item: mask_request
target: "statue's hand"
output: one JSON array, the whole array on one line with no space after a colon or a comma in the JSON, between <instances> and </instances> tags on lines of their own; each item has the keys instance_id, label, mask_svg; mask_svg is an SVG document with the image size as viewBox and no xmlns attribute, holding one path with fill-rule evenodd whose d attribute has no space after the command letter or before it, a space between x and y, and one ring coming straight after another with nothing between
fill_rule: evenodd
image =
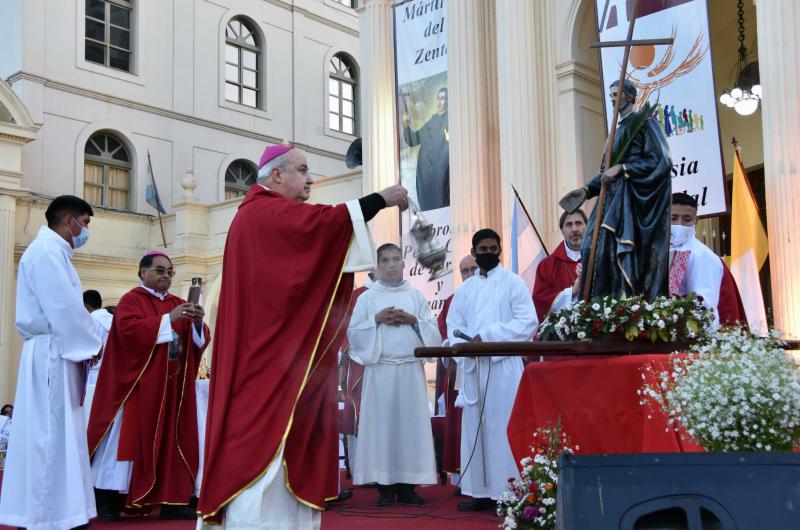
<instances>
[{"instance_id":1,"label":"statue's hand","mask_svg":"<svg viewBox=\"0 0 800 530\"><path fill-rule=\"evenodd\" d=\"M579 188L568 193L559 201L559 205L567 212L571 213L577 210L585 201L587 197L587 192L585 188Z\"/></svg>"},{"instance_id":2,"label":"statue's hand","mask_svg":"<svg viewBox=\"0 0 800 530\"><path fill-rule=\"evenodd\" d=\"M616 164L606 170L601 178L602 181L607 183L614 182L622 172L622 164Z\"/></svg>"}]
</instances>

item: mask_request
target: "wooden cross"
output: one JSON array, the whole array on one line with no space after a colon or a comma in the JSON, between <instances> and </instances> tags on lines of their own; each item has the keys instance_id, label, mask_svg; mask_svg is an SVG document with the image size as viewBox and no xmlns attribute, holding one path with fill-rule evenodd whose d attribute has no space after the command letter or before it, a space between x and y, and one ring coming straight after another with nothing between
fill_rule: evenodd
<instances>
[{"instance_id":1,"label":"wooden cross","mask_svg":"<svg viewBox=\"0 0 800 530\"><path fill-rule=\"evenodd\" d=\"M632 40L633 32L639 8L639 0L633 0L633 7L629 21L627 38L622 41L595 42L590 46L594 48L615 47L625 47L619 81L617 96L615 100L610 132L607 140L605 158L605 165L610 165L620 107L631 47L641 45L672 44L673 38ZM604 205L606 193L606 182L601 180L601 187L596 208L597 214L593 231L589 257L584 284L583 298L587 303L590 298L595 265L597 244L599 237L599 231L604 211ZM606 0L603 14L599 28L601 29L605 23L610 0Z\"/></svg>"}]
</instances>

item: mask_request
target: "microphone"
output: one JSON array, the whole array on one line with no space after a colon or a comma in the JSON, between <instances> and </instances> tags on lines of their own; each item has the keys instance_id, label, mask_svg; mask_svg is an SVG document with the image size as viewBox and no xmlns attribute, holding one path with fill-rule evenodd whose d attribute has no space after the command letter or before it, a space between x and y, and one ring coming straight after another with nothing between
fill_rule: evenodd
<instances>
[{"instance_id":1,"label":"microphone","mask_svg":"<svg viewBox=\"0 0 800 530\"><path fill-rule=\"evenodd\" d=\"M453 334L457 338L459 338L469 342L473 342L473 337L471 337L467 335L460 330L455 330Z\"/></svg>"}]
</instances>

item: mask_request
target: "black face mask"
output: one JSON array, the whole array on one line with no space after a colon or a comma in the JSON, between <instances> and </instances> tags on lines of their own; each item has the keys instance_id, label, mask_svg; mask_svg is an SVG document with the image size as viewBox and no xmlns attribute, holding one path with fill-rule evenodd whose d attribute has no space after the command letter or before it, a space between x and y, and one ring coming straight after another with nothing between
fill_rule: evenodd
<instances>
[{"instance_id":1,"label":"black face mask","mask_svg":"<svg viewBox=\"0 0 800 530\"><path fill-rule=\"evenodd\" d=\"M480 269L487 272L495 268L499 263L499 255L492 253L484 253L475 255L476 262Z\"/></svg>"}]
</instances>

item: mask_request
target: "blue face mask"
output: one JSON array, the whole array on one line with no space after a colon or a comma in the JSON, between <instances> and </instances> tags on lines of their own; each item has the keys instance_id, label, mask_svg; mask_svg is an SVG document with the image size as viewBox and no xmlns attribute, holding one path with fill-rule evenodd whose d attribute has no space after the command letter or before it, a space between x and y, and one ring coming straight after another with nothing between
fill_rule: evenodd
<instances>
[{"instance_id":1,"label":"blue face mask","mask_svg":"<svg viewBox=\"0 0 800 530\"><path fill-rule=\"evenodd\" d=\"M73 217L73 219L81 228L78 236L72 235L73 247L76 249L86 244L89 238L89 231L87 227L81 225L76 218ZM72 234L72 230L70 227L70 231Z\"/></svg>"}]
</instances>

